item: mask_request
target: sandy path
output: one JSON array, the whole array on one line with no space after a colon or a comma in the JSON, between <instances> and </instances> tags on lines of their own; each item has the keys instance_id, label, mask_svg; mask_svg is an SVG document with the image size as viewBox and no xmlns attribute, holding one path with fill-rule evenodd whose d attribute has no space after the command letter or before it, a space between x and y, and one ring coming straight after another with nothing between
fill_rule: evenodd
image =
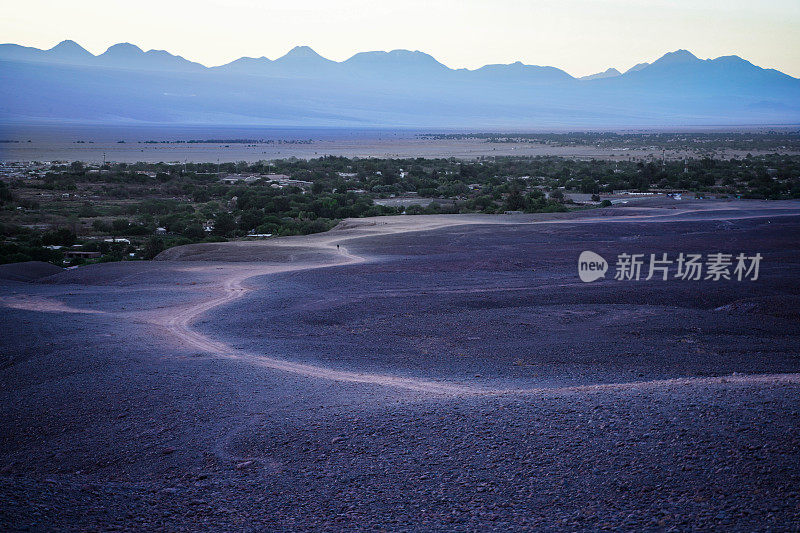
<instances>
[{"instance_id":1,"label":"sandy path","mask_svg":"<svg viewBox=\"0 0 800 533\"><path fill-rule=\"evenodd\" d=\"M72 307L56 299L38 296L19 295L0 298L0 306L14 309L43 312L69 313L84 314L102 314L102 311Z\"/></svg>"},{"instance_id":2,"label":"sandy path","mask_svg":"<svg viewBox=\"0 0 800 533\"><path fill-rule=\"evenodd\" d=\"M290 238L265 242L264 246L302 246L328 252L337 259L331 263L317 263L309 262L281 265L231 267L223 273L222 294L203 301L150 316L147 320L166 329L171 336L182 344L219 357L238 360L250 364L312 378L343 382L371 384L417 392L447 395L473 395L540 394L545 392L566 391L585 392L627 389L641 389L725 383L754 384L800 383L800 374L742 375L721 377L683 378L676 379L552 388L491 388L472 384L440 381L373 373L338 370L316 365L298 363L239 350L196 331L191 326L201 315L219 306L229 304L252 290L245 286L245 281L253 277L278 273L361 263L370 259L352 253L340 243L360 238L409 232L417 232L473 224L548 224L612 222L616 223L672 221L694 221L693 215L715 211L731 211L731 205L712 206L708 209L685 209L665 213L660 208L651 214L614 217L588 217L583 219L521 222L440 216L414 220L410 217L397 217L384 221L378 220L354 222L351 231L331 232L309 236L301 240ZM720 213L703 220L729 220L781 216L797 216L797 211L775 205L771 213ZM208 267L193 267L202 270L220 267L215 264Z\"/></svg>"},{"instance_id":3,"label":"sandy path","mask_svg":"<svg viewBox=\"0 0 800 533\"><path fill-rule=\"evenodd\" d=\"M177 310L173 308L152 318L151 321L165 328L172 336L183 344L220 357L239 360L254 365L308 377L355 383L375 384L413 391L440 394L473 394L482 393L479 389L470 386L435 382L435 381L380 374L341 371L319 366L292 362L275 358L253 354L231 347L198 332L190 326L203 314L216 307L227 304L243 296L252 290L243 285L246 280L253 277L284 272L351 264L367 261L363 257L352 254L344 247L332 240L326 247L339 253L340 261L330 264L316 265L307 263L298 265L254 267L248 267L231 272L224 278L221 295Z\"/></svg>"}]
</instances>

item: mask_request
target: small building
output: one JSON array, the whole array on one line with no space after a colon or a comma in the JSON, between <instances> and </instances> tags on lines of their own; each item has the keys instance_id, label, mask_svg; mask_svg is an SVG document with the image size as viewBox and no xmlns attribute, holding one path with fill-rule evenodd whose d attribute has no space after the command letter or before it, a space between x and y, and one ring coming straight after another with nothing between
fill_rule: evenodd
<instances>
[{"instance_id":1,"label":"small building","mask_svg":"<svg viewBox=\"0 0 800 533\"><path fill-rule=\"evenodd\" d=\"M96 251L69 250L64 252L64 259L93 259L101 257L101 253Z\"/></svg>"},{"instance_id":2,"label":"small building","mask_svg":"<svg viewBox=\"0 0 800 533\"><path fill-rule=\"evenodd\" d=\"M257 175L230 174L220 179L220 181L227 184L246 183L251 183L263 178L268 179L268 177Z\"/></svg>"}]
</instances>

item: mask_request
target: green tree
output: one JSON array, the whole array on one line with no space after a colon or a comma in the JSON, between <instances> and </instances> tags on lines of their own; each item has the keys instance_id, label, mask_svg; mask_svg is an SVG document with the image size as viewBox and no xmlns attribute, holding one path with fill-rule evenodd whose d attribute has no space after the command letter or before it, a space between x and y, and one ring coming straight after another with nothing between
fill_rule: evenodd
<instances>
[{"instance_id":1,"label":"green tree","mask_svg":"<svg viewBox=\"0 0 800 533\"><path fill-rule=\"evenodd\" d=\"M219 213L215 219L213 232L217 235L224 236L230 235L236 229L236 224L232 215L226 212Z\"/></svg>"},{"instance_id":2,"label":"green tree","mask_svg":"<svg viewBox=\"0 0 800 533\"><path fill-rule=\"evenodd\" d=\"M198 223L194 223L187 226L183 232L183 235L188 238L194 240L199 240L205 238L205 233L204 229L202 225Z\"/></svg>"},{"instance_id":3,"label":"green tree","mask_svg":"<svg viewBox=\"0 0 800 533\"><path fill-rule=\"evenodd\" d=\"M523 197L518 190L513 190L508 196L506 200L506 210L513 211L521 210L525 208L525 201Z\"/></svg>"},{"instance_id":4,"label":"green tree","mask_svg":"<svg viewBox=\"0 0 800 533\"><path fill-rule=\"evenodd\" d=\"M123 234L129 229L130 223L127 219L120 218L118 219L114 219L111 224L112 230L116 234Z\"/></svg>"},{"instance_id":5,"label":"green tree","mask_svg":"<svg viewBox=\"0 0 800 533\"><path fill-rule=\"evenodd\" d=\"M146 259L152 259L165 249L165 244L162 238L155 236L151 236L146 242L144 247L143 254Z\"/></svg>"}]
</instances>

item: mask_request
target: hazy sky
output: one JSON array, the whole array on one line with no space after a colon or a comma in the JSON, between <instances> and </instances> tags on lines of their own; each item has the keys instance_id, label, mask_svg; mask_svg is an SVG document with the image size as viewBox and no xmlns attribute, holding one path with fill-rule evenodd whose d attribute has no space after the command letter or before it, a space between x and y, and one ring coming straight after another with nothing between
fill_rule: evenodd
<instances>
[{"instance_id":1,"label":"hazy sky","mask_svg":"<svg viewBox=\"0 0 800 533\"><path fill-rule=\"evenodd\" d=\"M242 56L263 56L275 59L297 44L307 44L329 59L344 60L357 51L403 49L426 51L448 66L473 68L491 63L521 62L561 67L573 75L590 74L613 66L622 70L642 61L651 61L666 52L685 47L703 59L736 53L760 66L776 68L800 78L800 0L414 0L392 1L368 0L290 0L282 2L249 0L69 0L26 0L5 3L0 24L0 41L49 48L64 39L73 39L97 55L116 42L131 42L145 49L164 49L210 66L221 64Z\"/></svg>"}]
</instances>

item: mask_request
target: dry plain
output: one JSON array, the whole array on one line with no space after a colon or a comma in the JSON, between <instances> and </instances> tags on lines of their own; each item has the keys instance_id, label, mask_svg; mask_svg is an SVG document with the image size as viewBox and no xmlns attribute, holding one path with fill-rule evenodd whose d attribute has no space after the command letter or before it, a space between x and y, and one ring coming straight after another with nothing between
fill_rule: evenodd
<instances>
[{"instance_id":1,"label":"dry plain","mask_svg":"<svg viewBox=\"0 0 800 533\"><path fill-rule=\"evenodd\" d=\"M1 387L0 524L3 529L330 530L644 529L795 530L800 526L800 285L800 202L660 200L567 214L409 216L348 220L325 234L262 241L193 245L167 250L156 261L100 264L66 271L34 265L1 267L0 298L3 338ZM613 280L613 272L591 284L577 278L577 257L585 249L610 259L621 253L760 253L764 257L758 280Z\"/></svg>"}]
</instances>

